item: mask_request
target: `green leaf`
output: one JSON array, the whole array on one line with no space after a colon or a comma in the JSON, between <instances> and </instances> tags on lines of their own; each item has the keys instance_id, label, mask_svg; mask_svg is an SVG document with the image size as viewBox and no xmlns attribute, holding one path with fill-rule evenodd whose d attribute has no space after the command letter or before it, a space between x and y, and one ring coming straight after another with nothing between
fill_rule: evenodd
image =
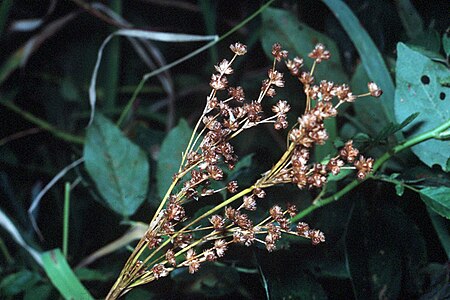
<instances>
[{"instance_id":1,"label":"green leaf","mask_svg":"<svg viewBox=\"0 0 450 300\"><path fill-rule=\"evenodd\" d=\"M427 210L430 218L437 235L444 250L447 256L448 260L450 260L450 229L449 231L450 225L450 221L442 217L439 214L435 213L428 205Z\"/></svg>"},{"instance_id":2,"label":"green leaf","mask_svg":"<svg viewBox=\"0 0 450 300\"><path fill-rule=\"evenodd\" d=\"M74 299L87 300L94 299L87 290L80 282L71 269L62 253L61 253L60 249L56 249L43 253L42 258L45 272L54 286L61 294L65 299Z\"/></svg>"},{"instance_id":3,"label":"green leaf","mask_svg":"<svg viewBox=\"0 0 450 300\"><path fill-rule=\"evenodd\" d=\"M450 26L443 35L442 40L443 47L445 52L448 58L450 55Z\"/></svg>"},{"instance_id":4,"label":"green leaf","mask_svg":"<svg viewBox=\"0 0 450 300\"><path fill-rule=\"evenodd\" d=\"M400 197L404 194L404 185L402 184L396 184L395 187L396 192L397 196L401 196Z\"/></svg>"},{"instance_id":5,"label":"green leaf","mask_svg":"<svg viewBox=\"0 0 450 300\"><path fill-rule=\"evenodd\" d=\"M406 33L410 39L414 38L420 35L423 31L423 22L420 15L412 4L410 0L400 0L395 2L396 6L397 5L399 16Z\"/></svg>"},{"instance_id":6,"label":"green leaf","mask_svg":"<svg viewBox=\"0 0 450 300\"><path fill-rule=\"evenodd\" d=\"M182 119L175 128L172 129L162 143L158 158L156 175L158 191L160 197L163 198L167 190L171 184L173 175L178 172L182 157L182 153L186 150L192 131L186 121Z\"/></svg>"},{"instance_id":7,"label":"green leaf","mask_svg":"<svg viewBox=\"0 0 450 300\"><path fill-rule=\"evenodd\" d=\"M355 112L355 115L359 125L359 129L364 131L372 136L376 136L379 132L381 127L382 129L389 124L389 120L379 99L371 97L368 97L354 102L352 106ZM356 68L350 83L352 90L355 94L362 94L367 92L367 84L370 80L363 65L359 64Z\"/></svg>"},{"instance_id":8,"label":"green leaf","mask_svg":"<svg viewBox=\"0 0 450 300\"><path fill-rule=\"evenodd\" d=\"M44 300L51 299L51 295L53 288L51 285L44 284L42 285L36 285L25 291L23 300Z\"/></svg>"},{"instance_id":9,"label":"green leaf","mask_svg":"<svg viewBox=\"0 0 450 300\"><path fill-rule=\"evenodd\" d=\"M420 112L420 115L416 118L414 122L405 128L406 130L415 129L415 134L422 133L437 127L450 119L450 88L439 83L448 76L448 69L444 66L431 60L427 57L399 42L397 49L398 57L397 62L396 77L397 87L395 95L395 115L398 123L402 121L413 113ZM431 167L435 164L439 165L445 170L450 151L450 145L449 141L430 140L412 147L412 151L418 156L421 161Z\"/></svg>"},{"instance_id":10,"label":"green leaf","mask_svg":"<svg viewBox=\"0 0 450 300\"><path fill-rule=\"evenodd\" d=\"M84 157L86 169L93 180L108 206L117 213L125 216L129 216L133 214L145 199L148 187L149 177L149 164L145 153L137 146L124 136L118 128L106 118L99 114L97 114L92 125L87 130L86 142L84 148Z\"/></svg>"},{"instance_id":11,"label":"green leaf","mask_svg":"<svg viewBox=\"0 0 450 300\"><path fill-rule=\"evenodd\" d=\"M0 284L0 295L7 296L13 296L18 294L30 288L38 282L42 278L36 273L32 272L28 270L21 270L21 271L9 275L3 278Z\"/></svg>"},{"instance_id":12,"label":"green leaf","mask_svg":"<svg viewBox=\"0 0 450 300\"><path fill-rule=\"evenodd\" d=\"M437 213L446 218L450 220L450 187L441 186L439 187L428 187L420 190L420 195L422 200L433 210Z\"/></svg>"},{"instance_id":13,"label":"green leaf","mask_svg":"<svg viewBox=\"0 0 450 300\"><path fill-rule=\"evenodd\" d=\"M315 70L315 78L330 80L339 83L347 82L347 76L343 70L338 49L334 41L322 33L318 32L304 24L299 22L293 14L284 10L272 8L267 8L262 14L261 42L267 56L273 59L271 52L273 43L280 43L284 49L288 50L291 56L301 56L306 57L305 64L309 69L314 61L306 56L313 50L316 43L323 43L332 54L331 59L320 64Z\"/></svg>"},{"instance_id":14,"label":"green leaf","mask_svg":"<svg viewBox=\"0 0 450 300\"><path fill-rule=\"evenodd\" d=\"M340 0L322 0L332 11L341 24L356 48L360 56L363 65L370 79L378 84L384 92L380 99L380 104L383 108L387 118L392 121L394 120L394 106L393 102L394 96L394 85L382 56L377 47L363 27L362 28L361 23L345 3Z\"/></svg>"}]
</instances>

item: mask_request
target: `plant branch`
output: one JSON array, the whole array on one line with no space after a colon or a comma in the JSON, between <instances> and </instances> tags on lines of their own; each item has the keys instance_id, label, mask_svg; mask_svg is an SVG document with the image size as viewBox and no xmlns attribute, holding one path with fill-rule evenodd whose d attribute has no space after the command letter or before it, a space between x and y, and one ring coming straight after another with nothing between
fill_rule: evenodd
<instances>
[{"instance_id":1,"label":"plant branch","mask_svg":"<svg viewBox=\"0 0 450 300\"><path fill-rule=\"evenodd\" d=\"M25 119L30 122L36 125L40 128L51 133L54 136L60 139L70 143L80 144L84 144L84 138L82 137L70 134L59 129L47 122L37 117L30 113L23 110L10 101L0 101L0 104L12 111L20 115Z\"/></svg>"},{"instance_id":2,"label":"plant branch","mask_svg":"<svg viewBox=\"0 0 450 300\"><path fill-rule=\"evenodd\" d=\"M436 128L416 136L406 140L397 145L390 150L383 154L380 158L376 160L373 168L373 172L375 172L388 160L393 156L398 153L413 146L430 139L444 139L443 135L446 130L450 128L450 119L448 121L437 127ZM356 179L351 182L346 186L335 194L318 201L317 201L305 209L300 212L294 217L290 220L293 222L296 222L308 215L320 207L324 206L338 200L366 180L374 177L370 175L365 178L367 179L361 181Z\"/></svg>"}]
</instances>

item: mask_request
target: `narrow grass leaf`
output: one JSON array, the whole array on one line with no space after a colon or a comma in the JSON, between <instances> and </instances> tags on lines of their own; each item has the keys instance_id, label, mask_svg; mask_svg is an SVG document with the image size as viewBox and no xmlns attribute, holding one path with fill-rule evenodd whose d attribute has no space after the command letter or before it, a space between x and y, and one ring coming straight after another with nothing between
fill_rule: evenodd
<instances>
[{"instance_id":1,"label":"narrow grass leaf","mask_svg":"<svg viewBox=\"0 0 450 300\"><path fill-rule=\"evenodd\" d=\"M132 215L142 203L145 200L148 188L149 176L149 164L145 153L136 145L123 135L121 132L111 121L99 114L97 114L92 125L88 128L87 133L83 157L84 157L86 169L95 183L98 190L102 196L109 208L121 215L126 216Z\"/></svg>"},{"instance_id":2,"label":"narrow grass leaf","mask_svg":"<svg viewBox=\"0 0 450 300\"><path fill-rule=\"evenodd\" d=\"M2 226L13 238L19 245L23 247L38 264L42 266L42 260L39 252L37 251L26 243L19 231L9 217L0 209L0 226Z\"/></svg>"},{"instance_id":3,"label":"narrow grass leaf","mask_svg":"<svg viewBox=\"0 0 450 300\"><path fill-rule=\"evenodd\" d=\"M75 275L66 260L64 256L58 248L53 250L49 251L42 254L42 258L44 269L47 275L54 286L61 294L65 299L71 299L89 300L94 299L84 286L81 283Z\"/></svg>"},{"instance_id":4,"label":"narrow grass leaf","mask_svg":"<svg viewBox=\"0 0 450 300\"><path fill-rule=\"evenodd\" d=\"M109 35L103 42L98 51L97 58L92 75L89 90L89 97L91 109L91 113L90 120L88 126L92 124L95 112L96 96L96 82L100 65L101 60L103 55L104 49L110 40L115 36L122 36L138 38L157 41L166 42L192 42L207 41L216 40L219 38L216 36L206 36L183 34L148 31L141 30L135 29L121 29Z\"/></svg>"},{"instance_id":5,"label":"narrow grass leaf","mask_svg":"<svg viewBox=\"0 0 450 300\"><path fill-rule=\"evenodd\" d=\"M28 210L28 214L33 227L40 237L42 239L43 239L34 216L34 212L38 207L40 203L40 202L47 192L68 172L80 164L84 161L84 158L80 158L67 166L60 171L39 193L33 200Z\"/></svg>"},{"instance_id":6,"label":"narrow grass leaf","mask_svg":"<svg viewBox=\"0 0 450 300\"><path fill-rule=\"evenodd\" d=\"M148 229L148 225L140 222L134 223L132 228L119 238L97 250L82 260L77 266L77 268L81 268L86 266L92 263L102 257L115 252L120 249L123 248L134 241L140 239L145 233Z\"/></svg>"},{"instance_id":7,"label":"narrow grass leaf","mask_svg":"<svg viewBox=\"0 0 450 300\"><path fill-rule=\"evenodd\" d=\"M410 39L416 38L422 34L424 27L421 17L413 5L410 0L398 0L394 2L397 6L399 16L406 33Z\"/></svg>"},{"instance_id":8,"label":"narrow grass leaf","mask_svg":"<svg viewBox=\"0 0 450 300\"><path fill-rule=\"evenodd\" d=\"M352 41L360 56L363 65L370 79L377 83L383 89L383 94L381 97L380 105L383 106L386 116L390 121L394 121L394 84L381 54L372 40L357 18L345 3L340 0L322 0L332 11Z\"/></svg>"},{"instance_id":9,"label":"narrow grass leaf","mask_svg":"<svg viewBox=\"0 0 450 300\"><path fill-rule=\"evenodd\" d=\"M10 9L12 6L13 1L11 0L3 0L1 4L0 5L0 37L3 33L4 29L9 13Z\"/></svg>"}]
</instances>

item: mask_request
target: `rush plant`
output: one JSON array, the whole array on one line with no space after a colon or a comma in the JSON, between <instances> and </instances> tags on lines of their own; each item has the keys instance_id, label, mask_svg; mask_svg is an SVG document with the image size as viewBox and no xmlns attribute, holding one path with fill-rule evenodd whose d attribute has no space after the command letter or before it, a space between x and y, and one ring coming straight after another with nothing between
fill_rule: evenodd
<instances>
[{"instance_id":1,"label":"rush plant","mask_svg":"<svg viewBox=\"0 0 450 300\"><path fill-rule=\"evenodd\" d=\"M323 62L329 59L331 54L323 44L317 44L308 56L314 61L310 70L305 67L303 58L297 56L289 60L287 51L278 43L272 46L273 63L262 83L259 96L247 98L241 86L229 86L227 76L233 74L233 64L238 57L246 54L248 48L239 42L229 46L233 54L230 60L224 59L216 65L209 84L211 89L200 117L195 126L185 150L177 173L173 175L173 180L149 224L147 230L128 259L106 299L116 299L138 286L160 279L178 268L188 268L191 274L201 270L202 264L215 261L223 257L228 249L236 244L248 246L258 243L263 245L270 252L276 249L278 240L285 235L292 235L311 240L313 246L325 241L325 234L303 222L293 223L293 219L299 220L298 210L294 204L285 203L273 206L266 212L266 218L253 219L248 212L257 210L258 203L266 197L266 189L279 185L294 184L300 189L323 189L330 176L336 176L344 169L356 170L356 178L362 182L373 169L374 159L364 157L350 140L336 153L321 161L314 161L312 151L316 145L323 145L329 137L324 121L336 117L340 106L367 96L379 97L383 91L373 82L368 82L368 92L361 95L354 95L347 84L336 84L330 81L315 78L315 69ZM277 162L249 187L240 188L235 180L224 183L220 189L211 183L224 180L224 168L233 169L239 160L232 145L234 137L246 133L256 126L268 123L273 124L274 129L286 131L286 149ZM276 89L283 88L285 83L284 74L279 71L280 64L285 64L291 75L302 85L306 98L305 110L292 125L288 124L286 115L291 108L287 100L281 99L272 106L270 115L264 113L265 100L276 97ZM191 216L186 213L185 206L195 206L199 211L205 198L226 190L230 196L198 216ZM314 202L320 201L319 196ZM210 222L204 226L206 220Z\"/></svg>"}]
</instances>

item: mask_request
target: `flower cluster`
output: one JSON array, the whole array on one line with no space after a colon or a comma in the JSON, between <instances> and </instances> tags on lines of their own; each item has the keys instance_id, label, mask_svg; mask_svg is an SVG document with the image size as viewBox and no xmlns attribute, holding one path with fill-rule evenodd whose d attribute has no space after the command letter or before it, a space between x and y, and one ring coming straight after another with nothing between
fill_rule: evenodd
<instances>
[{"instance_id":1,"label":"flower cluster","mask_svg":"<svg viewBox=\"0 0 450 300\"><path fill-rule=\"evenodd\" d=\"M229 46L234 55L230 60L224 59L216 65L209 84L212 90L206 99L206 105L189 141L178 172L174 175L172 184L150 223L148 230L134 250L107 299L115 299L133 287L167 276L174 268L187 267L190 273L198 271L202 263L216 260L224 255L232 243L248 246L258 243L263 244L269 252L274 251L278 240L285 234L294 235L309 239L314 246L326 240L321 230L312 229L305 223L292 224L290 219L297 214L297 206L289 204L285 210L276 204L267 213L268 217L262 220L253 220L245 211L257 210L257 202L266 197L265 189L280 184L294 184L299 188L320 188L325 185L330 174L336 175L344 168L356 169L358 178L363 180L372 169L374 160L361 155L350 140L334 157L319 163L310 161L311 151L315 145L323 145L329 137L323 122L337 115L339 106L345 102L352 102L362 96L381 96L381 91L375 83L368 83L368 94L354 95L346 84L340 85L324 80L316 84L313 71L316 65L330 58L330 53L323 44L318 44L308 56L314 60L311 70L305 70L303 57L288 58L288 53L279 43L272 46L274 61L261 85L260 93L256 99L248 101L242 86L230 87L227 76L234 73L232 65L236 58L247 53L247 47L239 42ZM275 97L277 88L284 88L284 75L276 69L276 65L283 60L291 74L301 82L306 96L306 109L288 133L288 147L277 163L251 186L240 191L236 181L230 181L218 189L213 189L211 182L225 179L225 168L233 169L238 159L232 144L232 139L244 131L260 124L271 123L276 130L288 129L287 114L291 108L286 100L279 100L272 107L272 116L264 116L262 99ZM224 190L235 194L193 220L187 216L184 207L187 203ZM208 219L211 226L199 226L199 220ZM231 205L240 200L241 205Z\"/></svg>"}]
</instances>

